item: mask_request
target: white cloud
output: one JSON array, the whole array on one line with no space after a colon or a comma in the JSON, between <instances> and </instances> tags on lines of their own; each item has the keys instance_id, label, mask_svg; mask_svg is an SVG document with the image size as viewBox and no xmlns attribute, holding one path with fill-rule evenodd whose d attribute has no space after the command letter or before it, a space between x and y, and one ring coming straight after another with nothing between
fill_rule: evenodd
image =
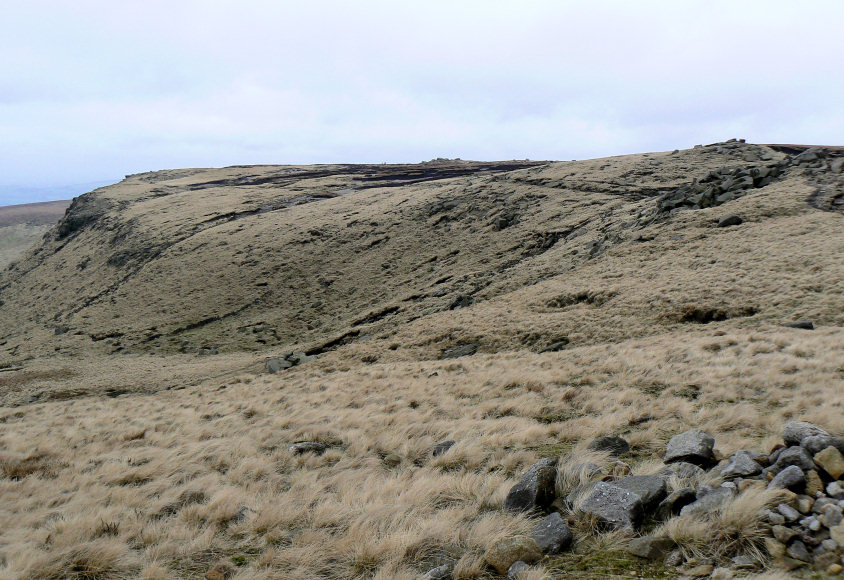
<instances>
[{"instance_id":1,"label":"white cloud","mask_svg":"<svg viewBox=\"0 0 844 580\"><path fill-rule=\"evenodd\" d=\"M843 133L844 76L835 74L844 4L836 1L642 2L479 1L408 3L387 2L169 1L55 1L6 5L0 27L0 183L43 184L118 179L125 173L169 167L261 163L416 161L437 156L472 158L575 158L687 146L734 136L758 142L836 143Z\"/></svg>"}]
</instances>

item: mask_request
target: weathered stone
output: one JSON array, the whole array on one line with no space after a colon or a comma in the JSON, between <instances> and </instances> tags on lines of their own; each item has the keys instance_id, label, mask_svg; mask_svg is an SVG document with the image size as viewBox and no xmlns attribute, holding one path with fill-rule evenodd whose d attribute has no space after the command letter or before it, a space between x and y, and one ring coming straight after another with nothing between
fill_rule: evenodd
<instances>
[{"instance_id":1,"label":"weathered stone","mask_svg":"<svg viewBox=\"0 0 844 580\"><path fill-rule=\"evenodd\" d=\"M823 510L821 515L823 523L827 528L832 528L841 524L844 519L844 515L842 513L842 508L837 505L827 505Z\"/></svg>"},{"instance_id":2,"label":"weathered stone","mask_svg":"<svg viewBox=\"0 0 844 580\"><path fill-rule=\"evenodd\" d=\"M456 444L456 441L452 440L447 440L439 443L435 445L432 449L432 456L435 457L445 454L450 448Z\"/></svg>"},{"instance_id":3,"label":"weathered stone","mask_svg":"<svg viewBox=\"0 0 844 580\"><path fill-rule=\"evenodd\" d=\"M754 458L750 452L746 451L737 451L730 459L728 464L721 469L721 476L725 478L747 477L759 474L762 470L761 466Z\"/></svg>"},{"instance_id":4,"label":"weathered stone","mask_svg":"<svg viewBox=\"0 0 844 580\"><path fill-rule=\"evenodd\" d=\"M810 562L812 558L807 549L804 543L799 540L795 540L787 548L786 552L790 557L803 562Z\"/></svg>"},{"instance_id":5,"label":"weathered stone","mask_svg":"<svg viewBox=\"0 0 844 580\"><path fill-rule=\"evenodd\" d=\"M814 462L823 469L836 480L844 474L844 456L839 450L832 446L830 446L817 453L814 457Z\"/></svg>"},{"instance_id":6,"label":"weathered stone","mask_svg":"<svg viewBox=\"0 0 844 580\"><path fill-rule=\"evenodd\" d=\"M281 370L285 370L294 366L293 363L280 358L275 358L266 360L266 369L270 374L274 374L281 371Z\"/></svg>"},{"instance_id":7,"label":"weathered stone","mask_svg":"<svg viewBox=\"0 0 844 580\"><path fill-rule=\"evenodd\" d=\"M776 525L772 527L772 532L775 538L782 543L786 544L799 534L790 528L780 525Z\"/></svg>"},{"instance_id":8,"label":"weathered stone","mask_svg":"<svg viewBox=\"0 0 844 580\"><path fill-rule=\"evenodd\" d=\"M839 158L835 159L830 162L830 171L834 173L840 173L844 172L844 156Z\"/></svg>"},{"instance_id":9,"label":"weathered stone","mask_svg":"<svg viewBox=\"0 0 844 580\"><path fill-rule=\"evenodd\" d=\"M510 567L507 572L507 580L521 580L524 574L529 570L530 566L525 562L520 560L513 563Z\"/></svg>"},{"instance_id":10,"label":"weathered stone","mask_svg":"<svg viewBox=\"0 0 844 580\"><path fill-rule=\"evenodd\" d=\"M802 421L790 421L785 424L783 428L783 439L787 446L791 446L800 445L803 440L807 437L818 435L829 435L829 433L814 424Z\"/></svg>"},{"instance_id":11,"label":"weathered stone","mask_svg":"<svg viewBox=\"0 0 844 580\"><path fill-rule=\"evenodd\" d=\"M844 524L840 524L831 528L830 529L830 538L835 541L838 546L844 546Z\"/></svg>"},{"instance_id":12,"label":"weathered stone","mask_svg":"<svg viewBox=\"0 0 844 580\"><path fill-rule=\"evenodd\" d=\"M844 485L842 485L842 482L834 481L827 485L826 490L827 495L835 499L840 500L844 499Z\"/></svg>"},{"instance_id":13,"label":"weathered stone","mask_svg":"<svg viewBox=\"0 0 844 580\"><path fill-rule=\"evenodd\" d=\"M391 453L384 457L383 461L384 465L391 468L395 467L401 464L402 458L398 455L394 453Z\"/></svg>"},{"instance_id":14,"label":"weathered stone","mask_svg":"<svg viewBox=\"0 0 844 580\"><path fill-rule=\"evenodd\" d=\"M758 567L759 564L757 560L749 556L744 554L740 554L732 558L733 567L737 569L752 569Z\"/></svg>"},{"instance_id":15,"label":"weathered stone","mask_svg":"<svg viewBox=\"0 0 844 580\"><path fill-rule=\"evenodd\" d=\"M527 563L534 563L543 557L541 551L533 539L526 536L516 536L513 537L501 539L488 549L484 555L484 560L500 574L505 575L513 563L520 560Z\"/></svg>"},{"instance_id":16,"label":"weathered stone","mask_svg":"<svg viewBox=\"0 0 844 580\"><path fill-rule=\"evenodd\" d=\"M838 506L838 501L832 498L826 497L819 497L814 503L812 508L812 512L818 514L823 513L824 508L829 505Z\"/></svg>"},{"instance_id":17,"label":"weathered stone","mask_svg":"<svg viewBox=\"0 0 844 580\"><path fill-rule=\"evenodd\" d=\"M814 501L810 496L806 495L799 495L796 500L796 504L793 504L800 513L805 514L809 514L813 505Z\"/></svg>"},{"instance_id":18,"label":"weathered stone","mask_svg":"<svg viewBox=\"0 0 844 580\"><path fill-rule=\"evenodd\" d=\"M800 446L793 446L782 451L779 455L774 466L768 469L776 473L790 466L797 466L803 471L807 471L815 467L813 459L806 449Z\"/></svg>"},{"instance_id":19,"label":"weathered stone","mask_svg":"<svg viewBox=\"0 0 844 580\"><path fill-rule=\"evenodd\" d=\"M556 554L569 548L573 542L573 537L566 523L558 512L554 512L541 520L534 528L531 536L537 544L542 552L548 554Z\"/></svg>"},{"instance_id":20,"label":"weathered stone","mask_svg":"<svg viewBox=\"0 0 844 580\"><path fill-rule=\"evenodd\" d=\"M676 568L683 564L685 557L683 551L679 549L670 552L666 557L664 561L664 566L671 568Z\"/></svg>"},{"instance_id":21,"label":"weathered stone","mask_svg":"<svg viewBox=\"0 0 844 580\"><path fill-rule=\"evenodd\" d=\"M451 580L453 567L446 564L431 569L427 571L425 575L423 576L423 580Z\"/></svg>"},{"instance_id":22,"label":"weathered stone","mask_svg":"<svg viewBox=\"0 0 844 580\"><path fill-rule=\"evenodd\" d=\"M667 445L664 460L665 463L686 462L701 466L708 466L715 463L715 459L713 451L715 440L711 435L700 430L690 430L675 436L670 439Z\"/></svg>"},{"instance_id":23,"label":"weathered stone","mask_svg":"<svg viewBox=\"0 0 844 580\"><path fill-rule=\"evenodd\" d=\"M706 472L704 469L696 465L686 462L679 461L681 462L672 463L660 469L657 474L663 477L670 477L675 476L681 479L688 480L696 480L704 476Z\"/></svg>"},{"instance_id":24,"label":"weathered stone","mask_svg":"<svg viewBox=\"0 0 844 580\"><path fill-rule=\"evenodd\" d=\"M798 466L792 465L784 469L769 482L768 488L773 489L781 489L798 490L805 486L806 480L804 473Z\"/></svg>"},{"instance_id":25,"label":"weathered stone","mask_svg":"<svg viewBox=\"0 0 844 580\"><path fill-rule=\"evenodd\" d=\"M629 529L635 527L641 522L643 515L643 508L640 496L630 491L605 482L598 482L587 496L578 503L576 510L595 517L599 522L612 528L622 528Z\"/></svg>"},{"instance_id":26,"label":"weathered stone","mask_svg":"<svg viewBox=\"0 0 844 580\"><path fill-rule=\"evenodd\" d=\"M701 496L700 491L698 493L698 499L694 502L682 508L680 514L684 516L687 515L698 515L712 512L716 510L729 500L735 496L735 492L729 488L719 487Z\"/></svg>"},{"instance_id":27,"label":"weathered stone","mask_svg":"<svg viewBox=\"0 0 844 580\"><path fill-rule=\"evenodd\" d=\"M800 518L800 514L797 510L790 506L782 503L777 506L777 510L780 514L784 516L787 522L791 523L796 521Z\"/></svg>"},{"instance_id":28,"label":"weathered stone","mask_svg":"<svg viewBox=\"0 0 844 580\"><path fill-rule=\"evenodd\" d=\"M844 438L830 436L828 435L817 435L805 438L801 443L801 446L805 448L810 454L815 455L826 448L831 446L835 448L844 455Z\"/></svg>"},{"instance_id":29,"label":"weathered stone","mask_svg":"<svg viewBox=\"0 0 844 580\"><path fill-rule=\"evenodd\" d=\"M630 451L630 444L624 439L616 435L605 435L595 439L589 444L588 449L594 451L606 451L615 456L619 456Z\"/></svg>"},{"instance_id":30,"label":"weathered stone","mask_svg":"<svg viewBox=\"0 0 844 580\"><path fill-rule=\"evenodd\" d=\"M729 227L739 225L743 222L742 218L734 214L727 214L719 219L717 225L719 227ZM749 183L752 184L752 178Z\"/></svg>"},{"instance_id":31,"label":"weathered stone","mask_svg":"<svg viewBox=\"0 0 844 580\"><path fill-rule=\"evenodd\" d=\"M310 441L305 442L300 442L294 443L288 446L288 451L296 455L300 455L306 453L313 453L320 456L329 447L325 444L320 442Z\"/></svg>"},{"instance_id":32,"label":"weathered stone","mask_svg":"<svg viewBox=\"0 0 844 580\"><path fill-rule=\"evenodd\" d=\"M535 509L545 509L554 501L557 470L556 466L557 460L553 458L544 458L529 468L515 486L509 492L505 502L505 508L509 511L529 511Z\"/></svg>"},{"instance_id":33,"label":"weathered stone","mask_svg":"<svg viewBox=\"0 0 844 580\"><path fill-rule=\"evenodd\" d=\"M817 471L815 470L810 470L805 473L806 481L806 493L813 497L817 497L818 493L823 492L823 483Z\"/></svg>"},{"instance_id":34,"label":"weathered stone","mask_svg":"<svg viewBox=\"0 0 844 580\"><path fill-rule=\"evenodd\" d=\"M638 557L651 560L661 559L673 549L676 544L671 538L652 536L644 536L633 539L629 542L627 548L628 552Z\"/></svg>"},{"instance_id":35,"label":"weathered stone","mask_svg":"<svg viewBox=\"0 0 844 580\"><path fill-rule=\"evenodd\" d=\"M786 551L786 545L771 537L766 537L768 538L764 538L764 543L766 550L770 556L775 558L785 555Z\"/></svg>"},{"instance_id":36,"label":"weathered stone","mask_svg":"<svg viewBox=\"0 0 844 580\"><path fill-rule=\"evenodd\" d=\"M844 571L844 566L838 563L834 563L829 565L826 569L826 573L831 576L835 576L841 574L842 571ZM842 172L839 169L838 173ZM841 159L844 160L844 158Z\"/></svg>"},{"instance_id":37,"label":"weathered stone","mask_svg":"<svg viewBox=\"0 0 844 580\"><path fill-rule=\"evenodd\" d=\"M650 511L666 497L667 493L667 488L665 480L657 475L642 475L640 476L627 476L611 483L616 486L630 491L638 495L641 499L643 507L646 512Z\"/></svg>"},{"instance_id":38,"label":"weathered stone","mask_svg":"<svg viewBox=\"0 0 844 580\"><path fill-rule=\"evenodd\" d=\"M686 487L676 490L667 496L659 505L656 510L655 517L662 520L666 520L680 513L683 507L692 503L696 500L696 494L693 488Z\"/></svg>"},{"instance_id":39,"label":"weathered stone","mask_svg":"<svg viewBox=\"0 0 844 580\"><path fill-rule=\"evenodd\" d=\"M784 516L783 516L777 512L774 512L770 510L763 510L763 514L768 522L773 525L782 525L786 523Z\"/></svg>"}]
</instances>

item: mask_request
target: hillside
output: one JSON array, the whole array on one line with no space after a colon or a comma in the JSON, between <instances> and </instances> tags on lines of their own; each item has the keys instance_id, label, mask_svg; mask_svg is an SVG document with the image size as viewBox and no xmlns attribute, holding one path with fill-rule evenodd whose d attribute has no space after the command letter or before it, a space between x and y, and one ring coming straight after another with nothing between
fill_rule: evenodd
<instances>
[{"instance_id":1,"label":"hillside","mask_svg":"<svg viewBox=\"0 0 844 580\"><path fill-rule=\"evenodd\" d=\"M139 173L73 200L59 223L0 275L0 449L1 481L0 576L49 578L198 577L220 564L220 578L415 578L439 562L457 562L454 578L494 577L482 555L497 538L529 529L530 519L500 511L508 489L536 459L578 453L597 435L620 433L633 445L627 460L636 473L649 473L669 436L692 427L716 432L721 453L773 445L784 421L800 417L844 434L844 151L793 145L754 145L735 140L686 150L566 162L436 160L414 165L246 166ZM578 528L577 549L534 570L534 577L656 575L667 573L661 565L627 561L617 547L628 536ZM326 453L297 455L288 444L313 440L330 446ZM265 361L286 357L300 365L269 375ZM431 458L431 447L444 440L457 440L452 452ZM814 331L783 325L811 320Z\"/></svg>"},{"instance_id":2,"label":"hillside","mask_svg":"<svg viewBox=\"0 0 844 580\"><path fill-rule=\"evenodd\" d=\"M55 225L62 216L70 201L56 201L0 207L0 269L4 269L8 264L23 254L27 249L38 241L42 235Z\"/></svg>"}]
</instances>

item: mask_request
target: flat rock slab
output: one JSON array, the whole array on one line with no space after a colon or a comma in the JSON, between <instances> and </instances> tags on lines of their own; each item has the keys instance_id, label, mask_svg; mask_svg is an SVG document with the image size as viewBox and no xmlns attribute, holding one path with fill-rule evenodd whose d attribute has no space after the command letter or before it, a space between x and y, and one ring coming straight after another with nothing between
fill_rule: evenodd
<instances>
[{"instance_id":1,"label":"flat rock slab","mask_svg":"<svg viewBox=\"0 0 844 580\"><path fill-rule=\"evenodd\" d=\"M754 458L751 452L742 450L735 453L730 459L727 465L721 469L721 476L728 479L740 477L748 477L762 473L762 467Z\"/></svg>"},{"instance_id":2,"label":"flat rock slab","mask_svg":"<svg viewBox=\"0 0 844 580\"><path fill-rule=\"evenodd\" d=\"M680 513L682 516L691 515L697 515L709 513L715 511L736 495L733 489L720 487L714 489L703 495L698 494L698 499L694 502L684 507Z\"/></svg>"},{"instance_id":3,"label":"flat rock slab","mask_svg":"<svg viewBox=\"0 0 844 580\"><path fill-rule=\"evenodd\" d=\"M588 450L595 451L605 451L614 456L619 456L630 451L630 446L628 442L620 436L614 435L605 435L595 439L588 445Z\"/></svg>"},{"instance_id":4,"label":"flat rock slab","mask_svg":"<svg viewBox=\"0 0 844 580\"><path fill-rule=\"evenodd\" d=\"M686 462L701 466L709 466L715 463L715 459L713 451L715 440L710 434L700 430L690 430L672 437L668 442L664 459L664 463Z\"/></svg>"},{"instance_id":5,"label":"flat rock slab","mask_svg":"<svg viewBox=\"0 0 844 580\"><path fill-rule=\"evenodd\" d=\"M814 462L828 473L834 479L839 479L844 473L844 456L839 450L832 446L830 446L817 453L814 457Z\"/></svg>"},{"instance_id":6,"label":"flat rock slab","mask_svg":"<svg viewBox=\"0 0 844 580\"><path fill-rule=\"evenodd\" d=\"M782 436L784 441L787 446L793 446L800 445L804 438L819 435L830 435L825 430L811 423L800 421L791 421L784 424Z\"/></svg>"},{"instance_id":7,"label":"flat rock slab","mask_svg":"<svg viewBox=\"0 0 844 580\"><path fill-rule=\"evenodd\" d=\"M649 511L667 496L667 487L665 479L657 475L642 475L640 476L627 476L612 482L613 485L630 491L636 494L641 498L644 510Z\"/></svg>"},{"instance_id":8,"label":"flat rock slab","mask_svg":"<svg viewBox=\"0 0 844 580\"><path fill-rule=\"evenodd\" d=\"M604 482L597 482L590 493L575 506L577 510L586 514L596 517L599 522L611 528L618 529L632 529L641 523L644 513L641 497L635 493L623 488Z\"/></svg>"}]
</instances>

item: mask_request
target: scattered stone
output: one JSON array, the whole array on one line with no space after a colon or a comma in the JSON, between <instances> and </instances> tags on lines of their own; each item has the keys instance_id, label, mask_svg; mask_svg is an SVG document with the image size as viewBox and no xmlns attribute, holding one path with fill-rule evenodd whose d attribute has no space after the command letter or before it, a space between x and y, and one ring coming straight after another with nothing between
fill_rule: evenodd
<instances>
[{"instance_id":1,"label":"scattered stone","mask_svg":"<svg viewBox=\"0 0 844 580\"><path fill-rule=\"evenodd\" d=\"M840 564L836 563L830 565L826 570L827 574L834 576L834 575L838 575L844 570L844 566ZM838 171L839 173L842 171ZM844 160L844 158L841 159Z\"/></svg>"},{"instance_id":2,"label":"scattered stone","mask_svg":"<svg viewBox=\"0 0 844 580\"><path fill-rule=\"evenodd\" d=\"M828 446L814 456L814 462L835 479L837 479L844 475L844 456L839 450L832 446Z\"/></svg>"},{"instance_id":3,"label":"scattered stone","mask_svg":"<svg viewBox=\"0 0 844 580\"><path fill-rule=\"evenodd\" d=\"M769 510L764 510L763 513L770 524L775 525L781 525L785 524L785 517L778 513L773 512Z\"/></svg>"},{"instance_id":4,"label":"scattered stone","mask_svg":"<svg viewBox=\"0 0 844 580\"><path fill-rule=\"evenodd\" d=\"M298 352L292 352L287 354L282 358L274 358L266 360L266 368L269 373L272 374L285 370L312 360L314 356L309 356L304 353Z\"/></svg>"},{"instance_id":5,"label":"scattered stone","mask_svg":"<svg viewBox=\"0 0 844 580\"><path fill-rule=\"evenodd\" d=\"M541 520L533 530L531 537L537 544L542 552L546 554L556 554L569 548L573 541L573 537L566 523L558 512L554 512Z\"/></svg>"},{"instance_id":6,"label":"scattered stone","mask_svg":"<svg viewBox=\"0 0 844 580\"><path fill-rule=\"evenodd\" d=\"M810 454L815 455L826 448L831 446L835 448L844 455L844 438L830 436L828 435L817 435L805 438L801 443L801 446L805 448Z\"/></svg>"},{"instance_id":7,"label":"scattered stone","mask_svg":"<svg viewBox=\"0 0 844 580\"><path fill-rule=\"evenodd\" d=\"M835 541L838 546L844 547L844 524L840 524L831 528L830 529L830 538Z\"/></svg>"},{"instance_id":8,"label":"scattered stone","mask_svg":"<svg viewBox=\"0 0 844 580\"><path fill-rule=\"evenodd\" d=\"M296 455L300 455L306 453L313 453L320 456L329 447L325 444L320 442L310 441L305 442L300 442L294 443L288 446L288 451Z\"/></svg>"},{"instance_id":9,"label":"scattered stone","mask_svg":"<svg viewBox=\"0 0 844 580\"><path fill-rule=\"evenodd\" d=\"M775 464L768 469L776 473L790 466L797 466L803 471L807 471L813 469L815 465L812 457L802 446L794 446L786 449L781 452L778 457Z\"/></svg>"},{"instance_id":10,"label":"scattered stone","mask_svg":"<svg viewBox=\"0 0 844 580\"><path fill-rule=\"evenodd\" d=\"M786 545L771 537L764 538L764 543L766 550L771 557L775 558L784 556L786 552Z\"/></svg>"},{"instance_id":11,"label":"scattered stone","mask_svg":"<svg viewBox=\"0 0 844 580\"><path fill-rule=\"evenodd\" d=\"M844 515L842 513L842 508L837 505L828 505L823 508L821 516L824 524L827 528L832 528L841 524L844 519Z\"/></svg>"},{"instance_id":12,"label":"scattered stone","mask_svg":"<svg viewBox=\"0 0 844 580\"><path fill-rule=\"evenodd\" d=\"M607 435L598 437L589 444L588 449L592 451L606 451L615 456L619 456L630 451L630 445L626 440L616 435Z\"/></svg>"},{"instance_id":13,"label":"scattered stone","mask_svg":"<svg viewBox=\"0 0 844 580\"><path fill-rule=\"evenodd\" d=\"M787 548L786 552L790 557L803 562L810 562L812 558L803 542L799 540L795 540Z\"/></svg>"},{"instance_id":14,"label":"scattered stone","mask_svg":"<svg viewBox=\"0 0 844 580\"><path fill-rule=\"evenodd\" d=\"M730 459L728 464L721 469L721 476L725 478L748 477L761 473L762 467L754 458L751 452L742 450L734 454Z\"/></svg>"},{"instance_id":15,"label":"scattered stone","mask_svg":"<svg viewBox=\"0 0 844 580\"><path fill-rule=\"evenodd\" d=\"M829 484L826 488L826 493L831 497L835 499L840 500L844 499L844 485L842 485L842 482L834 481Z\"/></svg>"},{"instance_id":16,"label":"scattered stone","mask_svg":"<svg viewBox=\"0 0 844 580\"><path fill-rule=\"evenodd\" d=\"M743 223L742 218L734 214L728 214L718 219L717 227L729 227L739 225Z\"/></svg>"},{"instance_id":17,"label":"scattered stone","mask_svg":"<svg viewBox=\"0 0 844 580\"><path fill-rule=\"evenodd\" d=\"M478 344L472 343L468 344L459 345L447 348L442 351L440 358L443 359L451 359L474 355L478 349Z\"/></svg>"},{"instance_id":18,"label":"scattered stone","mask_svg":"<svg viewBox=\"0 0 844 580\"><path fill-rule=\"evenodd\" d=\"M703 514L712 512L719 508L730 499L735 496L735 492L728 488L719 487L703 495L699 492L696 501L682 508L680 513L682 516Z\"/></svg>"},{"instance_id":19,"label":"scattered stone","mask_svg":"<svg viewBox=\"0 0 844 580\"><path fill-rule=\"evenodd\" d=\"M812 321L798 321L794 322L784 323L782 326L791 328L807 330L814 330L814 326Z\"/></svg>"},{"instance_id":20,"label":"scattered stone","mask_svg":"<svg viewBox=\"0 0 844 580\"><path fill-rule=\"evenodd\" d=\"M806 482L806 493L813 497L817 497L818 493L823 493L823 483L817 471L815 470L810 470L805 474Z\"/></svg>"},{"instance_id":21,"label":"scattered stone","mask_svg":"<svg viewBox=\"0 0 844 580\"><path fill-rule=\"evenodd\" d=\"M809 496L805 495L797 496L796 507L799 512L803 514L809 514L815 501Z\"/></svg>"},{"instance_id":22,"label":"scattered stone","mask_svg":"<svg viewBox=\"0 0 844 580\"><path fill-rule=\"evenodd\" d=\"M830 435L826 431L815 425L804 421L791 421L786 423L783 429L783 439L787 446L791 446L800 445L805 438L818 435Z\"/></svg>"},{"instance_id":23,"label":"scattered stone","mask_svg":"<svg viewBox=\"0 0 844 580\"><path fill-rule=\"evenodd\" d=\"M435 445L432 450L432 456L435 457L445 454L450 448L456 444L456 441L452 440L446 440Z\"/></svg>"},{"instance_id":24,"label":"scattered stone","mask_svg":"<svg viewBox=\"0 0 844 580\"><path fill-rule=\"evenodd\" d=\"M402 458L398 455L394 453L389 453L383 460L384 465L388 467L388 468L392 468L396 467L401 464Z\"/></svg>"},{"instance_id":25,"label":"scattered stone","mask_svg":"<svg viewBox=\"0 0 844 580\"><path fill-rule=\"evenodd\" d=\"M679 461L681 462L672 463L659 470L658 475L666 477L676 476L681 479L688 480L696 480L704 476L707 472L702 468L689 462Z\"/></svg>"},{"instance_id":26,"label":"scattered stone","mask_svg":"<svg viewBox=\"0 0 844 580\"><path fill-rule=\"evenodd\" d=\"M662 558L677 544L672 540L664 537L648 536L642 536L634 539L630 541L627 548L628 552L638 557L650 560L654 560Z\"/></svg>"},{"instance_id":27,"label":"scattered stone","mask_svg":"<svg viewBox=\"0 0 844 580\"><path fill-rule=\"evenodd\" d=\"M683 507L692 503L696 500L696 494L693 488L686 487L676 490L667 496L658 506L655 514L656 518L662 520L666 520L680 513Z\"/></svg>"},{"instance_id":28,"label":"scattered stone","mask_svg":"<svg viewBox=\"0 0 844 580\"><path fill-rule=\"evenodd\" d=\"M690 430L675 436L670 439L667 445L664 459L664 463L685 462L700 466L708 466L714 463L715 459L713 451L715 441L713 437L709 434L700 430Z\"/></svg>"},{"instance_id":29,"label":"scattered stone","mask_svg":"<svg viewBox=\"0 0 844 580\"><path fill-rule=\"evenodd\" d=\"M522 561L529 564L536 562L542 558L541 550L533 539L526 536L514 536L516 537L505 538L495 543L484 555L484 560L500 574L507 574L511 565L518 561Z\"/></svg>"},{"instance_id":30,"label":"scattered stone","mask_svg":"<svg viewBox=\"0 0 844 580\"><path fill-rule=\"evenodd\" d=\"M792 507L786 504L780 504L777 506L777 510L789 523L797 521L800 517L800 513Z\"/></svg>"},{"instance_id":31,"label":"scattered stone","mask_svg":"<svg viewBox=\"0 0 844 580\"><path fill-rule=\"evenodd\" d=\"M685 557L682 551L678 549L674 550L667 555L664 561L664 566L671 568L676 568L680 566L684 562Z\"/></svg>"},{"instance_id":32,"label":"scattered stone","mask_svg":"<svg viewBox=\"0 0 844 580\"><path fill-rule=\"evenodd\" d=\"M826 506L832 505L833 506L838 506L838 501L832 498L826 497L819 497L813 504L812 512L817 514L821 514Z\"/></svg>"},{"instance_id":33,"label":"scattered stone","mask_svg":"<svg viewBox=\"0 0 844 580\"><path fill-rule=\"evenodd\" d=\"M521 580L523 573L529 570L529 566L526 562L519 560L521 561L514 562L510 567L507 572L507 580Z\"/></svg>"},{"instance_id":34,"label":"scattered stone","mask_svg":"<svg viewBox=\"0 0 844 580\"><path fill-rule=\"evenodd\" d=\"M446 564L431 569L427 571L422 580L451 580L452 576L452 566Z\"/></svg>"},{"instance_id":35,"label":"scattered stone","mask_svg":"<svg viewBox=\"0 0 844 580\"><path fill-rule=\"evenodd\" d=\"M557 460L553 458L544 458L529 468L518 482L510 491L505 501L505 508L509 511L529 511L535 509L545 509L554 501L557 470L556 466Z\"/></svg>"},{"instance_id":36,"label":"scattered stone","mask_svg":"<svg viewBox=\"0 0 844 580\"><path fill-rule=\"evenodd\" d=\"M752 569L758 567L758 562L753 558L746 555L742 554L732 558L733 566L738 569Z\"/></svg>"},{"instance_id":37,"label":"scattered stone","mask_svg":"<svg viewBox=\"0 0 844 580\"><path fill-rule=\"evenodd\" d=\"M641 499L643 507L646 512L650 512L654 506L658 505L667 496L667 488L665 480L657 475L643 475L639 476L626 476L611 483L616 486L630 491L638 495Z\"/></svg>"},{"instance_id":38,"label":"scattered stone","mask_svg":"<svg viewBox=\"0 0 844 580\"><path fill-rule=\"evenodd\" d=\"M786 544L799 534L790 528L782 525L776 525L772 527L772 532L775 538L781 543Z\"/></svg>"},{"instance_id":39,"label":"scattered stone","mask_svg":"<svg viewBox=\"0 0 844 580\"><path fill-rule=\"evenodd\" d=\"M597 482L590 493L576 506L577 511L596 517L599 522L612 528L617 528L631 529L637 526L641 522L643 515L643 509L641 497L630 491L605 482Z\"/></svg>"},{"instance_id":40,"label":"scattered stone","mask_svg":"<svg viewBox=\"0 0 844 580\"><path fill-rule=\"evenodd\" d=\"M794 490L805 486L806 480L804 473L798 466L793 465L784 469L769 482L768 488L773 489L787 489Z\"/></svg>"}]
</instances>

